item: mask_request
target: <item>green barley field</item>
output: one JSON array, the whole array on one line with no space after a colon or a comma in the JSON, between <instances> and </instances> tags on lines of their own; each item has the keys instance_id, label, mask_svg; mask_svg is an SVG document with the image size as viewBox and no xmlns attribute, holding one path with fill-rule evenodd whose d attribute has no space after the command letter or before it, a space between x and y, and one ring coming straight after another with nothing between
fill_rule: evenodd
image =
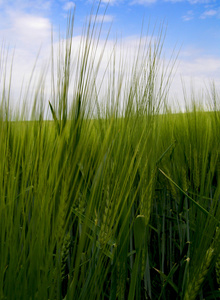
<instances>
[{"instance_id":1,"label":"green barley field","mask_svg":"<svg viewBox=\"0 0 220 300\"><path fill-rule=\"evenodd\" d=\"M84 34L76 60L72 60L72 39L74 14L69 19L64 55L53 57L51 65L58 65L56 77L52 71L52 86L50 98L44 101L44 83L37 85L31 110L27 116L24 101L24 108L10 113L10 84L2 83L0 115L0 300L54 300L61 299L65 300L166 299L194 300L199 299L220 299L220 118L217 102L218 95L214 94L208 110L195 102L183 112L175 113L168 105L168 93L172 68L175 63L175 58L171 60L171 66L165 68L160 64L164 35L159 29L158 40L141 44L129 73L123 72L123 60L118 74L114 73L115 56L113 51L110 63L106 65L106 79L100 84L97 79L99 68L105 49L99 54L96 49L103 26L90 19L84 29ZM75 79L71 84L72 71Z\"/></svg>"}]
</instances>

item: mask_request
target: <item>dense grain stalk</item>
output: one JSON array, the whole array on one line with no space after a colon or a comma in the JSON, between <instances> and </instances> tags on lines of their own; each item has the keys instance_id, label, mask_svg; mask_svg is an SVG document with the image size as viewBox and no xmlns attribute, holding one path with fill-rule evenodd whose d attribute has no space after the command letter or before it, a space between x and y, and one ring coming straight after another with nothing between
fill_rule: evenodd
<instances>
[{"instance_id":1,"label":"dense grain stalk","mask_svg":"<svg viewBox=\"0 0 220 300\"><path fill-rule=\"evenodd\" d=\"M17 111L12 114L10 108L11 72L7 83L6 62L7 56L2 48L0 65L1 71L0 143L0 299L112 299L195 299L199 295L219 298L219 257L220 245L217 230L220 219L219 150L220 120L216 102L217 96L213 91L214 111L208 112L194 105L193 110L175 114L166 109L173 59L167 67L160 62L164 40L163 26L159 28L157 38L144 39L144 30L130 70L126 69L126 59L118 54L115 42L104 73L100 73L109 37L109 31L100 49L102 25L93 20L93 11L84 28L78 52L73 56L74 15L70 15L65 42L60 42L57 58L53 44L51 52L51 96L45 100L44 81L46 74L42 74L33 97L33 107L29 112L25 103L21 114ZM45 119L47 109L52 122ZM94 15L98 16L100 2Z\"/></svg>"}]
</instances>

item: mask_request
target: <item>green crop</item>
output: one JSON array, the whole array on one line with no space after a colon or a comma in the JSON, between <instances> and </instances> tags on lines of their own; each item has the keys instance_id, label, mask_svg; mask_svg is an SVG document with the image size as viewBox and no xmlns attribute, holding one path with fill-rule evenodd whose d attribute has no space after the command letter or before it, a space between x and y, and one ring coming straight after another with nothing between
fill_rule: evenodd
<instances>
[{"instance_id":1,"label":"green crop","mask_svg":"<svg viewBox=\"0 0 220 300\"><path fill-rule=\"evenodd\" d=\"M1 93L0 122L0 299L33 299L47 300L94 299L197 299L220 299L220 280L219 261L220 242L219 235L220 209L219 205L220 189L220 161L219 157L220 143L220 117L216 102L218 95L214 94L215 103L214 110L206 111L200 106L194 106L183 113L172 113L167 103L171 75L170 71L175 65L175 58L171 58L170 65L164 66L161 58L164 39L163 26L158 31L157 40L140 38L140 44L129 73L124 72L125 62L121 56L119 73L114 73L117 56L114 48L100 82L100 69L108 40L108 35L101 51L97 51L103 27L91 17L84 29L77 57L73 58L73 27L74 15L70 15L67 27L66 50L55 59L53 45L51 52L52 87L50 98L45 100L44 80L37 86L31 111L27 110L25 102L22 111L10 111L10 82L7 88L6 71L2 71L3 77ZM0 66L6 66L4 60ZM100 92L105 82L105 89Z\"/></svg>"}]
</instances>

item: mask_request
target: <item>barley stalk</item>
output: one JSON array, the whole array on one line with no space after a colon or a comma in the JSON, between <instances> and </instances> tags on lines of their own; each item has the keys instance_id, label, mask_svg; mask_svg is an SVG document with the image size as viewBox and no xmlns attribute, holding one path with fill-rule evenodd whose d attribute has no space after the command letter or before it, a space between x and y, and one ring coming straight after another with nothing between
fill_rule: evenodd
<instances>
[{"instance_id":1,"label":"barley stalk","mask_svg":"<svg viewBox=\"0 0 220 300\"><path fill-rule=\"evenodd\" d=\"M148 184L143 196L141 197L140 208L140 215L144 215L145 217L145 221L146 227L148 224L150 219L151 209L152 199L153 195L154 181L155 171L152 171L151 176L151 177Z\"/></svg>"},{"instance_id":2,"label":"barley stalk","mask_svg":"<svg viewBox=\"0 0 220 300\"><path fill-rule=\"evenodd\" d=\"M124 299L126 283L126 277L125 279L126 271L126 267L125 263L118 262L117 265L117 292L116 292L118 299Z\"/></svg>"},{"instance_id":3,"label":"barley stalk","mask_svg":"<svg viewBox=\"0 0 220 300\"><path fill-rule=\"evenodd\" d=\"M100 228L99 239L100 247L103 247L108 241L110 236L109 235L111 231L110 229L111 223L111 218L112 206L109 193L109 185L106 189L106 198L104 210L103 214Z\"/></svg>"},{"instance_id":4,"label":"barley stalk","mask_svg":"<svg viewBox=\"0 0 220 300\"><path fill-rule=\"evenodd\" d=\"M186 172L186 168L183 166L181 170L182 185L183 190L186 191L188 190L189 186L187 179Z\"/></svg>"},{"instance_id":5,"label":"barley stalk","mask_svg":"<svg viewBox=\"0 0 220 300\"><path fill-rule=\"evenodd\" d=\"M200 185L200 173L198 165L198 156L197 151L195 148L193 154L194 162L194 166L193 179L196 191L198 191L198 189Z\"/></svg>"}]
</instances>

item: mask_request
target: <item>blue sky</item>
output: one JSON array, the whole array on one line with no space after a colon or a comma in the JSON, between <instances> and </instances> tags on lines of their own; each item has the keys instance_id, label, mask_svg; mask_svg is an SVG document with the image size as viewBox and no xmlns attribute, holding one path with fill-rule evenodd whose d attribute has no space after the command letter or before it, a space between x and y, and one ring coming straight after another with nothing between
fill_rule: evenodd
<instances>
[{"instance_id":1,"label":"blue sky","mask_svg":"<svg viewBox=\"0 0 220 300\"><path fill-rule=\"evenodd\" d=\"M164 46L164 52L169 56L174 47L181 48L178 59L178 70L175 77L172 92L174 96L176 95L181 98L181 77L186 86L189 90L192 80L194 83L195 89L199 90L212 80L215 80L216 86L220 86L220 0L215 0L110 0L104 20L104 26L103 35L112 23L110 40L115 39L116 35L129 39L132 44L140 35L142 22L145 19L145 23L143 34L147 34L147 27L150 21L151 34L154 25L164 21L167 25L166 38ZM14 61L14 79L15 83L19 89L21 74L25 73L27 78L34 63L38 50L41 44L41 49L40 59L49 56L49 48L51 32L51 28L53 25L54 37L58 36L59 29L63 35L65 32L68 9L76 9L75 18L75 28L74 35L79 36L86 18L90 13L94 1L90 0L83 1L79 0L72 1L60 0L0 0L0 40L11 46L16 48L16 53ZM102 18L108 0L103 0L99 12L98 18Z\"/></svg>"},{"instance_id":2,"label":"blue sky","mask_svg":"<svg viewBox=\"0 0 220 300\"><path fill-rule=\"evenodd\" d=\"M145 20L145 28L147 27L149 20L152 25L164 21L167 25L167 40L171 47L176 43L180 45L199 48L204 54L211 55L220 55L220 1L214 0L120 0L116 1L112 0L109 4L105 19L106 23L113 22L112 34L116 33L123 36L139 35L143 19ZM82 26L85 18L90 12L93 1L79 1L51 1L51 10L50 14L51 22L64 25L63 20L63 9L76 6L76 25ZM104 11L108 0L104 0L99 12L101 16Z\"/></svg>"}]
</instances>

